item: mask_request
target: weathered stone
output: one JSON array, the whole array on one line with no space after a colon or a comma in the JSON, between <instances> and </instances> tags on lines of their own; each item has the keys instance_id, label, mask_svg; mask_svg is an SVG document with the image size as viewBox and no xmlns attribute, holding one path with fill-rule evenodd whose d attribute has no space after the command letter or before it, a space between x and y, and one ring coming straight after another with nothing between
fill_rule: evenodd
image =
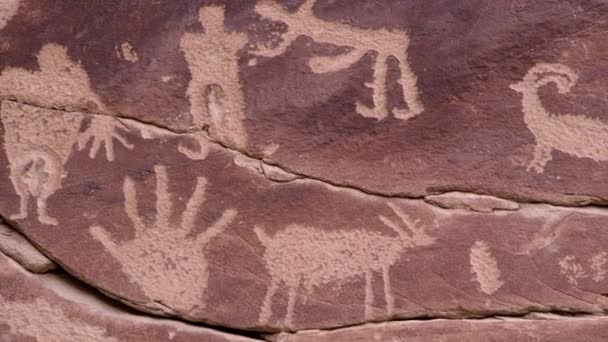
<instances>
[{"instance_id":1,"label":"weathered stone","mask_svg":"<svg viewBox=\"0 0 608 342\"><path fill-rule=\"evenodd\" d=\"M603 315L608 309L608 233L608 209L608 154L606 4L604 0L526 1L299 1L127 1L111 2L10 0L0 10L0 214L68 273L135 308L151 313L236 328L272 332L339 327L373 321L427 317L469 318L554 311Z\"/></svg>"},{"instance_id":2,"label":"weathered stone","mask_svg":"<svg viewBox=\"0 0 608 342\"><path fill-rule=\"evenodd\" d=\"M474 192L519 200L575 204L608 203L608 125L605 74L608 69L604 55L608 48L604 21L608 8L604 0L580 0L547 2L471 1L396 2L298 1L253 0L221 3L129 0L111 5L73 1L3 1L0 37L0 96L43 106L130 117L184 132L208 128L213 138L300 174L377 193L418 197L450 191ZM60 15L70 20L55 20Z\"/></svg>"},{"instance_id":3,"label":"weathered stone","mask_svg":"<svg viewBox=\"0 0 608 342\"><path fill-rule=\"evenodd\" d=\"M405 342L451 341L484 342L513 341L525 342L552 341L586 342L593 341L602 341L608 339L608 319L604 317L586 317L580 318L566 317L561 319L547 320L514 319L506 320L495 319L473 320L442 320L399 322L376 324L340 329L332 331L307 331L296 334L281 334L271 340L278 342L370 342L376 341Z\"/></svg>"},{"instance_id":4,"label":"weathered stone","mask_svg":"<svg viewBox=\"0 0 608 342\"><path fill-rule=\"evenodd\" d=\"M607 233L608 212L600 209L555 207L547 205L522 204L518 210L483 213L440 209L421 200L390 199L337 188L315 180L297 179L284 183L270 181L249 159L193 134L178 134L130 121L74 112L60 112L4 101L1 108L8 161L0 154L0 162L11 166L11 174L0 169L0 193L5 194L0 211L72 274L131 305L150 312L245 329L274 330L334 327L374 320L428 316L470 317L491 314L519 314L531 311L563 311L600 313L608 309L606 273L608 269ZM43 146L36 141L45 137L56 144ZM106 153L93 153L102 142ZM91 138L93 144L78 144ZM122 142L112 147L111 141Z\"/></svg>"},{"instance_id":5,"label":"weathered stone","mask_svg":"<svg viewBox=\"0 0 608 342\"><path fill-rule=\"evenodd\" d=\"M140 341L144 342L161 341L241 341L245 342L254 340L174 321L138 315L96 298L100 295L79 287L64 276L50 273L42 275L31 274L0 252L0 307L0 341L18 341L81 342L86 341L97 342Z\"/></svg>"},{"instance_id":6,"label":"weathered stone","mask_svg":"<svg viewBox=\"0 0 608 342\"><path fill-rule=\"evenodd\" d=\"M29 242L26 238L8 226L4 225L0 222L0 251L9 256L31 272L38 273L43 273L56 268L55 264L42 254L33 246Z\"/></svg>"}]
</instances>

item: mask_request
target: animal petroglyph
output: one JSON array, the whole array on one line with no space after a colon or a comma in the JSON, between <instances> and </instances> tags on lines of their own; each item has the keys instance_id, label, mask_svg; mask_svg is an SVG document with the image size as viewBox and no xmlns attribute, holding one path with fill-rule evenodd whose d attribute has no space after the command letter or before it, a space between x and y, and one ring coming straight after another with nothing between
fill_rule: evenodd
<instances>
[{"instance_id":1,"label":"animal petroglyph","mask_svg":"<svg viewBox=\"0 0 608 342\"><path fill-rule=\"evenodd\" d=\"M4 28L10 19L16 14L20 4L22 0L4 0L0 2L0 31Z\"/></svg>"},{"instance_id":2,"label":"animal petroglyph","mask_svg":"<svg viewBox=\"0 0 608 342\"><path fill-rule=\"evenodd\" d=\"M419 99L419 92L417 86L417 78L409 66L407 52L409 44L409 37L406 31L382 29L367 29L359 28L343 23L322 20L316 17L313 10L315 0L307 0L293 13L287 11L280 2L264 0L256 3L255 10L264 17L276 21L281 21L288 25L288 31L281 37L282 41L276 46L263 45L259 44L253 53L259 56L272 57L283 54L288 46L299 36L304 35L319 43L328 43L348 48L348 52L333 56L317 56L309 60L309 65L314 73L327 73L346 69L358 61L369 51L374 51L376 55L373 68L374 72L373 82L366 85L372 89L374 104L371 108L359 102L356 103L357 112L363 116L381 120L387 117L391 111L395 118L402 120L408 120L423 112L424 108ZM401 76L398 82L402 88L404 99L410 109L388 108L387 97L387 80L388 68L387 61L391 56L397 59L400 66Z\"/></svg>"},{"instance_id":3,"label":"animal petroglyph","mask_svg":"<svg viewBox=\"0 0 608 342\"><path fill-rule=\"evenodd\" d=\"M10 178L15 190L20 198L20 212L10 217L12 219L27 219L30 196L36 200L38 221L48 225L57 225L58 221L47 214L47 199L60 188L62 179L66 176L64 166L72 153L74 145L78 142L79 149L83 149L89 139L93 139L90 157L94 158L100 146L101 142L105 142L106 153L108 160L113 160L114 154L111 139L116 138L128 148L133 148L125 140L114 131L118 122L114 118L101 116L92 119L91 125L84 133L79 133L84 116L78 113L68 113L55 111L24 105L11 101L3 101L0 110L0 118L4 127L4 146L10 166Z\"/></svg>"},{"instance_id":4,"label":"animal petroglyph","mask_svg":"<svg viewBox=\"0 0 608 342\"><path fill-rule=\"evenodd\" d=\"M605 279L607 273L606 266L608 262L608 253L604 252L600 252L588 259L588 269L582 264L578 262L575 256L571 255L566 256L559 261L560 274L564 276L570 284L577 286L579 280L591 278L594 282L598 283Z\"/></svg>"},{"instance_id":5,"label":"animal petroglyph","mask_svg":"<svg viewBox=\"0 0 608 342\"><path fill-rule=\"evenodd\" d=\"M0 75L0 97L13 99L47 108L58 108L77 111L85 109L94 112L105 112L101 99L92 91L89 78L85 70L79 63L73 62L69 59L66 48L56 44L45 44L38 54L38 62L40 71L30 71L20 68L7 67Z\"/></svg>"},{"instance_id":6,"label":"animal petroglyph","mask_svg":"<svg viewBox=\"0 0 608 342\"><path fill-rule=\"evenodd\" d=\"M206 179L202 177L197 178L196 186L178 223L172 222L174 199L168 188L169 182L166 167L157 165L154 169L156 176L156 215L154 223L147 225L139 214L136 194L135 183L129 177L125 178L123 190L125 196L124 209L135 230L135 238L126 242L116 242L102 226L91 226L90 232L122 266L124 273L140 286L150 301L160 303L177 312L187 314L203 305L203 294L208 282L207 264L204 249L214 237L223 232L236 216L236 210L228 209L204 232L195 237L190 237L197 217L205 200Z\"/></svg>"},{"instance_id":7,"label":"animal petroglyph","mask_svg":"<svg viewBox=\"0 0 608 342\"><path fill-rule=\"evenodd\" d=\"M522 103L524 114L524 122L535 137L536 144L533 159L528 166L528 170L533 170L538 173L542 173L548 161L552 159L552 150L557 150L579 158L590 158L596 161L608 161L608 123L582 115L560 114L549 113L543 105L538 92L540 87L553 83L560 94L566 94L574 87L578 79L578 75L570 68L561 64L539 63L530 69L522 81L511 85L510 88L522 94Z\"/></svg>"},{"instance_id":8,"label":"animal petroglyph","mask_svg":"<svg viewBox=\"0 0 608 342\"><path fill-rule=\"evenodd\" d=\"M435 239L427 234L419 220L413 220L397 206L388 204L399 219L400 224L382 215L378 217L384 224L395 232L396 236L386 236L377 232L360 230L344 230L329 232L302 225L293 224L270 237L261 227L256 226L254 230L258 238L265 247L264 261L271 277L271 284L267 291L259 317L260 324L266 324L272 316L271 304L272 298L281 283L287 287L289 292L287 312L284 323L286 327L292 326L296 292L301 286L311 294L315 287L330 283L336 283L340 286L344 283L361 275L365 277L365 319L372 319L373 296L372 279L374 272L381 272L384 284L384 291L389 317L394 311L394 299L391 292L389 269L401 256L404 250L418 246L425 246L433 244Z\"/></svg>"},{"instance_id":9,"label":"animal petroglyph","mask_svg":"<svg viewBox=\"0 0 608 342\"><path fill-rule=\"evenodd\" d=\"M226 32L224 28L224 8L220 6L205 6L200 9L199 18L204 29L203 33L186 33L182 36L180 47L184 54L191 73L191 79L187 92L191 105L191 114L193 118L193 123L198 127L209 126L210 134L224 141L243 148L246 143L246 137L243 125L245 102L239 79L239 70L237 53L248 41L246 33Z\"/></svg>"},{"instance_id":10,"label":"animal petroglyph","mask_svg":"<svg viewBox=\"0 0 608 342\"><path fill-rule=\"evenodd\" d=\"M2 302L2 310L0 310L0 322L9 326L9 334L17 334L34 338L38 341L61 342L80 342L84 341L99 342L118 342L118 340L106 335L106 329L98 326L91 325L85 322L66 315L61 308L52 305L43 299L39 298L32 302L16 302L8 301L0 296L0 302Z\"/></svg>"},{"instance_id":11,"label":"animal petroglyph","mask_svg":"<svg viewBox=\"0 0 608 342\"><path fill-rule=\"evenodd\" d=\"M492 254L489 247L485 241L476 241L472 247L470 253L470 259L471 271L474 275L473 279L478 283L481 291L487 295L491 295L503 286L504 282L500 280L500 271L498 268L496 260Z\"/></svg>"}]
</instances>

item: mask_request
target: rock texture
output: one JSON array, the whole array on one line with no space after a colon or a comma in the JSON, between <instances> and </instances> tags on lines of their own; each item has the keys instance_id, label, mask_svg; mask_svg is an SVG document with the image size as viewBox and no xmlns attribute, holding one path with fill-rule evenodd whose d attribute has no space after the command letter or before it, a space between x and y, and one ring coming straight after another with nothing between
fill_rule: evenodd
<instances>
[{"instance_id":1,"label":"rock texture","mask_svg":"<svg viewBox=\"0 0 608 342\"><path fill-rule=\"evenodd\" d=\"M20 234L11 228L0 223L0 251L19 263L28 270L35 273L43 273L56 268L56 265L34 247Z\"/></svg>"},{"instance_id":2,"label":"rock texture","mask_svg":"<svg viewBox=\"0 0 608 342\"><path fill-rule=\"evenodd\" d=\"M515 319L503 320L497 319L475 320L444 320L401 322L374 324L359 327L340 329L328 332L316 331L304 332L293 335L280 335L271 339L277 342L331 342L338 341L361 342L381 341L402 342L453 341L487 342L512 341L530 342L535 341L568 341L577 342L602 341L608 338L607 328L608 322L606 318L585 317L583 318L556 318L552 320L522 319Z\"/></svg>"},{"instance_id":3,"label":"rock texture","mask_svg":"<svg viewBox=\"0 0 608 342\"><path fill-rule=\"evenodd\" d=\"M0 313L0 341L49 341L76 342L89 341L93 342L146 341L189 341L246 342L255 340L169 320L147 317L125 312L119 307L97 298L100 295L80 287L65 276L55 274L33 275L0 252L0 301L2 309Z\"/></svg>"},{"instance_id":4,"label":"rock texture","mask_svg":"<svg viewBox=\"0 0 608 342\"><path fill-rule=\"evenodd\" d=\"M608 309L608 201L607 30L608 4L602 0L510 1L360 1L332 0L156 1L84 2L80 1L10 0L0 6L0 216L26 238L0 235L2 250L36 272L42 269L22 252L10 252L17 241L30 241L40 252L72 276L139 311L170 318L258 332L334 328L370 322L424 318L472 318L545 312L604 315Z\"/></svg>"}]
</instances>

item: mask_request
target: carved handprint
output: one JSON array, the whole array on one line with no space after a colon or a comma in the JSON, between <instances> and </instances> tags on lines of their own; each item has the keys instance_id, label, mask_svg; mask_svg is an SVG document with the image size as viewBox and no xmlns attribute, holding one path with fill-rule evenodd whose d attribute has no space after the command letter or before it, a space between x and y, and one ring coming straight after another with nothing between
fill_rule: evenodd
<instances>
[{"instance_id":1,"label":"carved handprint","mask_svg":"<svg viewBox=\"0 0 608 342\"><path fill-rule=\"evenodd\" d=\"M150 300L163 305L176 312L186 314L203 305L203 294L208 282L207 264L204 248L214 237L223 232L236 216L236 210L228 209L204 232L195 237L190 236L197 216L205 199L206 179L198 176L195 189L187 203L179 223L171 222L174 201L168 189L168 178L165 166L156 166L156 216L153 224L147 225L138 212L135 183L127 176L124 183L125 204L124 208L135 229L135 238L126 242L116 242L102 226L91 226L91 234L108 249L111 254L122 264L123 270L133 281L139 285Z\"/></svg>"},{"instance_id":2,"label":"carved handprint","mask_svg":"<svg viewBox=\"0 0 608 342\"><path fill-rule=\"evenodd\" d=\"M133 149L133 145L127 142L125 138L118 133L118 128L128 131L129 129L126 125L122 125L119 120L111 117L102 116L93 117L89 127L79 135L78 142L78 150L80 151L86 148L89 141L92 140L92 145L88 156L93 159L95 158L102 144L105 144L106 157L108 161L113 161L114 159L113 139L117 140L128 149Z\"/></svg>"}]
</instances>

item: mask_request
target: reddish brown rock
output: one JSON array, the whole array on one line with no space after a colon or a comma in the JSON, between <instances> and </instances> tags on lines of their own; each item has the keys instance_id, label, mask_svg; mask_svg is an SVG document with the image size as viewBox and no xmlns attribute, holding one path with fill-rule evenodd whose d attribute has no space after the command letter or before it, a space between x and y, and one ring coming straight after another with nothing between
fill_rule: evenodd
<instances>
[{"instance_id":1,"label":"reddish brown rock","mask_svg":"<svg viewBox=\"0 0 608 342\"><path fill-rule=\"evenodd\" d=\"M133 307L151 313L236 328L270 332L339 327L373 321L427 317L469 318L551 311L602 314L608 310L608 233L608 212L602 205L608 203L608 118L606 114L606 18L608 7L603 0L580 0L514 3L510 1L313 1L124 1L113 3L72 1L10 0L0 12L0 214L68 273ZM538 201L564 205L598 205L579 208L543 204Z\"/></svg>"},{"instance_id":2,"label":"reddish brown rock","mask_svg":"<svg viewBox=\"0 0 608 342\"><path fill-rule=\"evenodd\" d=\"M73 275L140 310L244 329L267 330L292 330L333 327L362 322L428 316L466 317L556 310L602 314L608 307L607 291L608 253L606 249L608 213L602 209L553 207L548 205L521 204L518 210L483 213L439 209L420 200L388 199L305 179L277 183L265 177L258 162L210 142L201 134L178 134L135 122L75 112L60 112L4 101L1 108L5 154L0 154L0 162L12 167L0 175L0 192L5 194L0 211L49 255ZM42 140L55 143L41 145Z\"/></svg>"},{"instance_id":3,"label":"reddish brown rock","mask_svg":"<svg viewBox=\"0 0 608 342\"><path fill-rule=\"evenodd\" d=\"M20 234L11 228L5 225L0 222L0 251L14 260L30 271L36 273L43 273L56 268L55 264L42 254L34 247Z\"/></svg>"},{"instance_id":4,"label":"reddish brown rock","mask_svg":"<svg viewBox=\"0 0 608 342\"><path fill-rule=\"evenodd\" d=\"M144 341L211 341L253 341L255 340L169 320L148 317L126 312L121 308L96 298L100 295L81 288L64 276L53 274L35 275L30 273L0 252L0 306L0 341L55 341L76 342L89 341L93 342Z\"/></svg>"},{"instance_id":5,"label":"reddish brown rock","mask_svg":"<svg viewBox=\"0 0 608 342\"><path fill-rule=\"evenodd\" d=\"M545 341L566 341L579 342L602 341L608 339L608 321L605 317L561 318L556 317L552 320L522 319L511 319L505 320L495 319L473 320L442 320L399 322L368 325L331 331L317 331L303 332L293 335L286 334L277 336L272 340L279 342L364 342L380 341L403 342L454 341L485 342L512 341L526 342Z\"/></svg>"}]
</instances>

